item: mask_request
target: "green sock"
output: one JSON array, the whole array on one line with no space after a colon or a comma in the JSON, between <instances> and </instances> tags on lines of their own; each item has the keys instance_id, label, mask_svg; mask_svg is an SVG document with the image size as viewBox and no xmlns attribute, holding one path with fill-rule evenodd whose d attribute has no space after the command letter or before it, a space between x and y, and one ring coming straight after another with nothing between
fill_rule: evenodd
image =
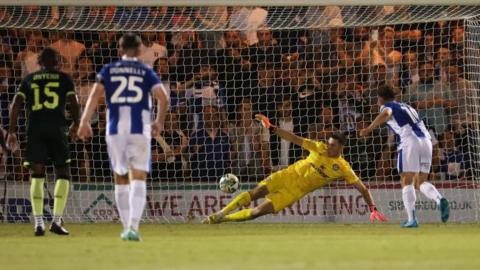
<instances>
[{"instance_id":1,"label":"green sock","mask_svg":"<svg viewBox=\"0 0 480 270\"><path fill-rule=\"evenodd\" d=\"M252 219L252 218L251 214L252 210L251 208L247 208L226 216L221 220L225 222L233 221L237 222L242 221L244 221Z\"/></svg>"},{"instance_id":2,"label":"green sock","mask_svg":"<svg viewBox=\"0 0 480 270\"><path fill-rule=\"evenodd\" d=\"M69 189L69 180L65 179L57 179L55 186L54 195L54 208L53 212L54 216L54 220L56 223L60 223L60 220L62 216L66 205Z\"/></svg>"},{"instance_id":3,"label":"green sock","mask_svg":"<svg viewBox=\"0 0 480 270\"><path fill-rule=\"evenodd\" d=\"M251 201L251 197L249 192L242 192L236 197L226 206L220 211L225 215L226 215L238 208L245 206L247 206Z\"/></svg>"},{"instance_id":4,"label":"green sock","mask_svg":"<svg viewBox=\"0 0 480 270\"><path fill-rule=\"evenodd\" d=\"M43 219L44 199L44 186L45 178L36 178L32 177L31 180L30 193L32 208L32 210L34 217L42 217Z\"/></svg>"}]
</instances>

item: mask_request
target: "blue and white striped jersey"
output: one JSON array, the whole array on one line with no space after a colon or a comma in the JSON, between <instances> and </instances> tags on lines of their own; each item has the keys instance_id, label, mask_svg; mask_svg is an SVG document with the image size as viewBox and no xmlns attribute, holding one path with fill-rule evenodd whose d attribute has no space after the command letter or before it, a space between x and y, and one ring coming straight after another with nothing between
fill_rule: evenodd
<instances>
[{"instance_id":1,"label":"blue and white striped jersey","mask_svg":"<svg viewBox=\"0 0 480 270\"><path fill-rule=\"evenodd\" d=\"M161 83L160 79L151 68L134 58L123 57L121 60L104 66L97 76L97 81L104 85L107 108L107 135L124 134L141 134L150 135L151 130L152 110L152 102L151 91L153 87Z\"/></svg>"},{"instance_id":2,"label":"blue and white striped jersey","mask_svg":"<svg viewBox=\"0 0 480 270\"><path fill-rule=\"evenodd\" d=\"M428 131L425 126L424 122L420 118L416 110L407 104L394 101L386 103L380 108L380 112L387 110L391 110L391 118L387 121L387 125L397 136L400 142L398 143L405 142L407 138L411 136L415 136L419 138L424 138L431 139L430 135Z\"/></svg>"}]
</instances>

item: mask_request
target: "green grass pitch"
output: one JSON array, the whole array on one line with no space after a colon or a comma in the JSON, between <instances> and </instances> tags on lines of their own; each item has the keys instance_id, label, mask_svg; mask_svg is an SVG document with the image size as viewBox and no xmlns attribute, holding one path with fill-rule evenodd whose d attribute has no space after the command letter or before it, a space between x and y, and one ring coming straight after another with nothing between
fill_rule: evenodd
<instances>
[{"instance_id":1,"label":"green grass pitch","mask_svg":"<svg viewBox=\"0 0 480 270\"><path fill-rule=\"evenodd\" d=\"M144 242L124 242L119 239L120 224L103 224L67 225L72 235L65 237L53 235L48 232L45 237L33 237L32 225L0 224L0 269L96 270L145 269L206 269L210 270L247 269L277 270L286 269L341 269L358 270L431 269L438 270L445 269L454 270L480 269L480 225L448 225L423 224L417 229L401 229L397 224L377 225L293 224L246 224L196 225L173 225L145 224L140 227Z\"/></svg>"}]
</instances>

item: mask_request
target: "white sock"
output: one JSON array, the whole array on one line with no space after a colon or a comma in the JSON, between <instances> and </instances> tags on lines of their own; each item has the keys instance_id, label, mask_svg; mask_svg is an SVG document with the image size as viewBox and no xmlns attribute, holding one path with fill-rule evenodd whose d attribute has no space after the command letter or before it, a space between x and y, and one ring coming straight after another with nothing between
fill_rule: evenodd
<instances>
[{"instance_id":1,"label":"white sock","mask_svg":"<svg viewBox=\"0 0 480 270\"><path fill-rule=\"evenodd\" d=\"M414 218L414 214L416 198L415 189L412 185L406 185L402 190L402 197L406 212L407 212L408 217L408 221L412 221Z\"/></svg>"},{"instance_id":2,"label":"white sock","mask_svg":"<svg viewBox=\"0 0 480 270\"><path fill-rule=\"evenodd\" d=\"M139 226L140 220L141 220L144 209L146 202L146 181L142 180L131 180L130 203L130 214L128 227L138 232Z\"/></svg>"},{"instance_id":3,"label":"white sock","mask_svg":"<svg viewBox=\"0 0 480 270\"><path fill-rule=\"evenodd\" d=\"M420 186L420 191L428 198L435 201L437 204L438 205L440 204L440 200L442 197L442 196L435 187L435 186L428 182L423 182Z\"/></svg>"},{"instance_id":4,"label":"white sock","mask_svg":"<svg viewBox=\"0 0 480 270\"><path fill-rule=\"evenodd\" d=\"M128 227L128 222L130 214L130 206L129 201L130 185L128 184L124 185L120 185L116 184L115 187L115 199L117 208L123 228L125 231Z\"/></svg>"},{"instance_id":5,"label":"white sock","mask_svg":"<svg viewBox=\"0 0 480 270\"><path fill-rule=\"evenodd\" d=\"M44 216L34 216L35 227L42 226L40 227L45 228L43 217Z\"/></svg>"},{"instance_id":6,"label":"white sock","mask_svg":"<svg viewBox=\"0 0 480 270\"><path fill-rule=\"evenodd\" d=\"M56 224L61 226L62 220L62 216L55 216L54 215L53 220Z\"/></svg>"}]
</instances>

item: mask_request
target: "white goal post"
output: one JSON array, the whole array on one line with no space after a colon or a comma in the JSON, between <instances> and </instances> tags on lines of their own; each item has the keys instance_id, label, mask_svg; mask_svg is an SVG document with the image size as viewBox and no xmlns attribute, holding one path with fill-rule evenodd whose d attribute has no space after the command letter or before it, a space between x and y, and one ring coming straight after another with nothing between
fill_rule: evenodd
<instances>
[{"instance_id":1,"label":"white goal post","mask_svg":"<svg viewBox=\"0 0 480 270\"><path fill-rule=\"evenodd\" d=\"M397 0L341 1L323 0L222 1L212 0L161 1L133 0L72 1L20 0L0 2L0 134L8 127L8 104L12 99L22 77L38 69L35 59L41 49L51 45L62 54L61 69L74 77L79 102L83 107L96 74L104 64L118 59L117 41L122 32L133 31L141 35L145 44L140 58L155 69L171 92L172 102L165 133L152 143L152 172L148 184L148 195L145 220L153 222L196 222L225 205L234 195L222 193L218 188L218 180L223 173L233 172L241 179L241 190L247 190L268 175L306 156L302 149L267 133L251 121L254 113L265 113L278 125L304 137L323 141L336 131L345 134L348 140L344 155L355 171L371 190L378 207L395 223L404 217L394 136L384 127L366 139L358 138L358 132L377 114L376 91L380 85L389 84L396 90L400 99L415 106L433 135L434 153L431 180L451 203L451 222L480 222L480 22L478 1L415 1ZM67 206L65 219L70 222L112 222L118 219L114 204L113 185L105 143L105 106L100 106L93 119L95 136L87 143L71 143L72 173L72 188ZM348 223L367 222L368 209L357 191L339 181L314 192L278 214L263 218L259 222L333 222ZM29 174L20 165L23 160L24 151L11 153L0 147L0 222L30 222ZM417 210L423 222L439 222L437 206L418 192ZM46 218L50 219L54 175L49 168L45 204ZM212 139L205 135L204 126L217 128L220 135ZM22 116L19 129L21 144L25 146L25 116Z\"/></svg>"}]
</instances>

